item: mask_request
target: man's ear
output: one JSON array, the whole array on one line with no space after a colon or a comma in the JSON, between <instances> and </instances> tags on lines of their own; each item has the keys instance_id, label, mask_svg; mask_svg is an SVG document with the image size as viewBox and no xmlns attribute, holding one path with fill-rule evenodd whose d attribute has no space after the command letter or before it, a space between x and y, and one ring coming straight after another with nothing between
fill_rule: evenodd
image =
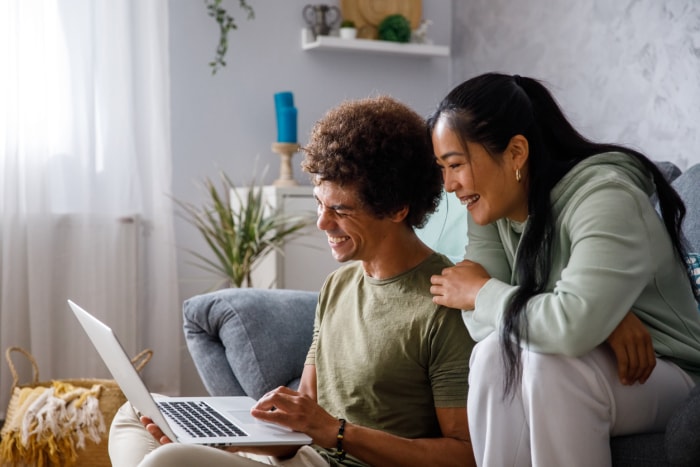
<instances>
[{"instance_id":1,"label":"man's ear","mask_svg":"<svg viewBox=\"0 0 700 467\"><path fill-rule=\"evenodd\" d=\"M517 134L512 137L506 150L506 152L511 159L514 167L523 170L527 163L529 156L529 142L523 135Z\"/></svg>"},{"instance_id":2,"label":"man's ear","mask_svg":"<svg viewBox=\"0 0 700 467\"><path fill-rule=\"evenodd\" d=\"M393 222L401 223L405 220L407 216L409 211L409 207L406 205L389 216Z\"/></svg>"}]
</instances>

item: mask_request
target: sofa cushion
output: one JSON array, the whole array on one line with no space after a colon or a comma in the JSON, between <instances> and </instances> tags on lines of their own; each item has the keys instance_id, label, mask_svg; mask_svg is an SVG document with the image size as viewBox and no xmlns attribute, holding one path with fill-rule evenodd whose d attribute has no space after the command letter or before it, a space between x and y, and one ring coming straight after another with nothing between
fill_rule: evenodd
<instances>
[{"instance_id":1,"label":"sofa cushion","mask_svg":"<svg viewBox=\"0 0 700 467\"><path fill-rule=\"evenodd\" d=\"M688 242L689 251L700 253L700 164L696 164L689 168L671 183L685 203L687 210L682 228Z\"/></svg>"},{"instance_id":2,"label":"sofa cushion","mask_svg":"<svg viewBox=\"0 0 700 467\"><path fill-rule=\"evenodd\" d=\"M676 411L667 424L665 438L665 446L668 459L671 465L676 466L697 466L700 458L700 442L698 442L698 435L700 432L700 386L696 386L691 392L690 395Z\"/></svg>"},{"instance_id":3,"label":"sofa cushion","mask_svg":"<svg viewBox=\"0 0 700 467\"><path fill-rule=\"evenodd\" d=\"M670 183L680 176L682 172L678 166L671 162L667 161L660 161L655 163L659 169L662 173L666 179Z\"/></svg>"},{"instance_id":4,"label":"sofa cushion","mask_svg":"<svg viewBox=\"0 0 700 467\"><path fill-rule=\"evenodd\" d=\"M189 327L196 326L203 332L218 337L225 348L226 358L238 382L248 396L258 399L266 392L279 386L297 384L303 368L306 355L311 342L317 293L294 290L271 289L267 290L251 289L226 289L190 298L184 303L184 311Z\"/></svg>"},{"instance_id":5,"label":"sofa cushion","mask_svg":"<svg viewBox=\"0 0 700 467\"><path fill-rule=\"evenodd\" d=\"M610 442L612 463L613 467L664 467L668 466L667 458L664 446L664 433L648 433L632 435L612 437Z\"/></svg>"},{"instance_id":6,"label":"sofa cushion","mask_svg":"<svg viewBox=\"0 0 700 467\"><path fill-rule=\"evenodd\" d=\"M692 280L694 287L694 291L696 299L698 302L699 312L700 310L700 253L691 253L687 256L686 260L688 267L689 274Z\"/></svg>"}]
</instances>

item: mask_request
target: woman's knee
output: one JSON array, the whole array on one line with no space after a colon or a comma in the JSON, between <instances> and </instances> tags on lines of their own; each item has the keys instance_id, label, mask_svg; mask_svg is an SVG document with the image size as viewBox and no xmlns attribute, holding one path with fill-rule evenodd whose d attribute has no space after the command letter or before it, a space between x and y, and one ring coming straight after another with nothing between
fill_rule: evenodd
<instances>
[{"instance_id":1,"label":"woman's knee","mask_svg":"<svg viewBox=\"0 0 700 467\"><path fill-rule=\"evenodd\" d=\"M492 333L474 346L470 359L469 382L470 387L478 385L491 385L496 380L501 380L503 369L499 338L496 333Z\"/></svg>"},{"instance_id":2,"label":"woman's knee","mask_svg":"<svg viewBox=\"0 0 700 467\"><path fill-rule=\"evenodd\" d=\"M522 364L522 383L524 387L532 387L534 386L550 388L556 387L558 382L563 378L566 378L567 369L570 369L570 363L566 363L569 358L560 355L546 354L538 353L524 350L521 354Z\"/></svg>"}]
</instances>

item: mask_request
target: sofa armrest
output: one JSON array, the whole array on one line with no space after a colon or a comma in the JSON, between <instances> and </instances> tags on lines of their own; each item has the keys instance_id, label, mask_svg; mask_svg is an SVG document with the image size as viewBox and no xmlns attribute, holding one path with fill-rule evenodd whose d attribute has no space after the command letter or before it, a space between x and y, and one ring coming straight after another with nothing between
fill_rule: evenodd
<instances>
[{"instance_id":1,"label":"sofa armrest","mask_svg":"<svg viewBox=\"0 0 700 467\"><path fill-rule=\"evenodd\" d=\"M270 390L282 385L295 388L301 375L305 359L312 337L317 293L293 290L273 289L226 289L193 297L185 301L183 307L185 336L188 348L205 387L211 395L220 396L247 395L257 399Z\"/></svg>"}]
</instances>

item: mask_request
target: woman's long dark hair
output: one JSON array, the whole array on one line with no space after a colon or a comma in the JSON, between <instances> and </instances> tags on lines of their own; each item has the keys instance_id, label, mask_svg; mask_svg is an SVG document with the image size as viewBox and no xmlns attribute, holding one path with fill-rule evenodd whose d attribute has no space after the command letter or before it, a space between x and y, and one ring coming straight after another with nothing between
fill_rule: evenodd
<instances>
[{"instance_id":1,"label":"woman's long dark hair","mask_svg":"<svg viewBox=\"0 0 700 467\"><path fill-rule=\"evenodd\" d=\"M428 121L431 133L440 118L460 137L465 147L467 141L483 145L487 152L498 162L513 136L522 134L529 142L528 224L520 240L515 271L519 287L506 309L500 337L505 366L505 394L512 393L521 376L520 345L523 339L527 340L527 318L524 312L529 299L544 291L551 269L551 252L554 230L550 192L571 168L586 158L605 152L618 151L636 157L652 175L655 183L663 220L679 258L684 258L685 250L680 228L686 211L682 200L654 163L638 151L618 145L593 143L581 135L569 122L548 90L537 80L525 77L488 73L471 79L454 88L443 100Z\"/></svg>"}]
</instances>

